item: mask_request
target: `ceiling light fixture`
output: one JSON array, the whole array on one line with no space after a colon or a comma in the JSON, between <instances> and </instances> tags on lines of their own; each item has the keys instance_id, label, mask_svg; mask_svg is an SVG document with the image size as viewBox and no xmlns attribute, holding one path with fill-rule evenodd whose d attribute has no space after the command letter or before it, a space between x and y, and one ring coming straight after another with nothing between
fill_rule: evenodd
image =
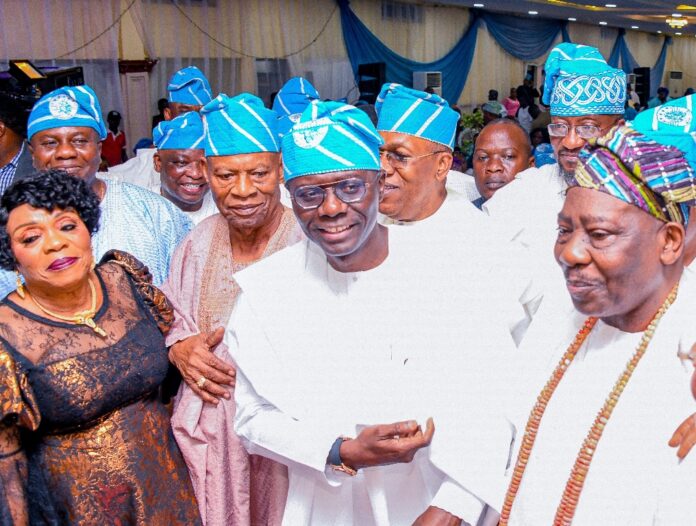
<instances>
[{"instance_id":1,"label":"ceiling light fixture","mask_svg":"<svg viewBox=\"0 0 696 526\"><path fill-rule=\"evenodd\" d=\"M681 29L688 24L688 19L684 17L676 17L668 17L665 21L668 25L674 29Z\"/></svg>"},{"instance_id":2,"label":"ceiling light fixture","mask_svg":"<svg viewBox=\"0 0 696 526\"><path fill-rule=\"evenodd\" d=\"M605 7L610 8L615 8L618 6L615 4L605 4Z\"/></svg>"},{"instance_id":3,"label":"ceiling light fixture","mask_svg":"<svg viewBox=\"0 0 696 526\"><path fill-rule=\"evenodd\" d=\"M639 26L635 25L630 27L632 28L630 29L639 29Z\"/></svg>"},{"instance_id":4,"label":"ceiling light fixture","mask_svg":"<svg viewBox=\"0 0 696 526\"><path fill-rule=\"evenodd\" d=\"M474 2L473 7L477 8L481 8L485 6L484 5L483 3L475 3Z\"/></svg>"},{"instance_id":5,"label":"ceiling light fixture","mask_svg":"<svg viewBox=\"0 0 696 526\"><path fill-rule=\"evenodd\" d=\"M675 34L676 36L680 36L683 34L680 32L676 32Z\"/></svg>"},{"instance_id":6,"label":"ceiling light fixture","mask_svg":"<svg viewBox=\"0 0 696 526\"><path fill-rule=\"evenodd\" d=\"M605 21L601 21L600 20L599 25L606 26L607 24L607 22Z\"/></svg>"},{"instance_id":7,"label":"ceiling light fixture","mask_svg":"<svg viewBox=\"0 0 696 526\"><path fill-rule=\"evenodd\" d=\"M531 15L537 15L538 13L538 11L528 11L528 14Z\"/></svg>"},{"instance_id":8,"label":"ceiling light fixture","mask_svg":"<svg viewBox=\"0 0 696 526\"><path fill-rule=\"evenodd\" d=\"M577 19L573 17L569 17L568 20L568 21L572 21L573 22L577 21Z\"/></svg>"}]
</instances>

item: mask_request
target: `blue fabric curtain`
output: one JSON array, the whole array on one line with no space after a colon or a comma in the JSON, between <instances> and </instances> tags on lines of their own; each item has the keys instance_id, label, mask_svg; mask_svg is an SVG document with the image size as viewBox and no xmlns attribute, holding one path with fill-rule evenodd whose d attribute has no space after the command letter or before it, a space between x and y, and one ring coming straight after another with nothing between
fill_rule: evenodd
<instances>
[{"instance_id":1,"label":"blue fabric curtain","mask_svg":"<svg viewBox=\"0 0 696 526\"><path fill-rule=\"evenodd\" d=\"M652 68L650 77L651 83L650 96L654 98L657 94L657 90L660 86L664 72L665 64L666 64L667 52L668 47L672 44L672 37L666 36L660 53L653 68Z\"/></svg>"},{"instance_id":2,"label":"blue fabric curtain","mask_svg":"<svg viewBox=\"0 0 696 526\"><path fill-rule=\"evenodd\" d=\"M435 61L426 63L413 61L395 53L382 42L362 23L349 6L349 0L337 0L340 8L343 38L356 80L359 64L364 63L384 62L386 66L386 79L390 82L395 82L408 86L412 86L412 72L417 71L442 71L443 86L442 91L443 97L451 103L456 103L464 87L472 63L475 50L480 17L473 11L469 26L462 37L446 55Z\"/></svg>"},{"instance_id":3,"label":"blue fabric curtain","mask_svg":"<svg viewBox=\"0 0 696 526\"><path fill-rule=\"evenodd\" d=\"M511 55L521 60L530 61L543 55L553 44L560 32L564 42L571 42L567 29L567 22L563 21L547 19L529 18L482 12L480 16L486 24L488 31L502 48Z\"/></svg>"},{"instance_id":4,"label":"blue fabric curtain","mask_svg":"<svg viewBox=\"0 0 696 526\"><path fill-rule=\"evenodd\" d=\"M632 73L635 68L639 67L637 62L631 53L625 40L625 29L621 28L618 33L617 38L610 54L608 61L609 65L615 68L619 68L619 62L621 65L621 69L626 73Z\"/></svg>"}]
</instances>

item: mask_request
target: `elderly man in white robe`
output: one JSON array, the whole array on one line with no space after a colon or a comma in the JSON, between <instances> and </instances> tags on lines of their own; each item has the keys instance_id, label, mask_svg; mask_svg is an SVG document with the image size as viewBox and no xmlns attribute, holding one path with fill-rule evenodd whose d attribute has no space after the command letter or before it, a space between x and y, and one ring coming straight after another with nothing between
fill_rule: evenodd
<instances>
[{"instance_id":1,"label":"elderly man in white robe","mask_svg":"<svg viewBox=\"0 0 696 526\"><path fill-rule=\"evenodd\" d=\"M559 229L554 253L564 275L575 312L558 312L546 319L538 315L520 350L527 388L519 389L521 435L517 439L517 454L501 516L500 525L572 524L577 525L678 525L693 524L693 488L696 483L696 458L678 461L669 433L694 406L690 383L693 367L682 362L696 341L693 300L696 289L692 274L684 271L685 226L688 221L689 206L696 203L696 178L682 151L655 142L628 126L613 128L605 137L591 140L589 149L580 153L578 164L557 223Z\"/></svg>"},{"instance_id":2,"label":"elderly man in white robe","mask_svg":"<svg viewBox=\"0 0 696 526\"><path fill-rule=\"evenodd\" d=\"M242 290L224 339L237 368L235 429L251 453L264 455L288 465L289 489L283 524L292 525L368 525L455 524L479 524L488 502L500 503L505 484L502 476L510 454L511 428L499 414L508 402L507 388L489 376L515 352L509 332L486 299L486 282L470 286L465 297L455 287L463 278L454 265L429 259L427 250L399 238L406 233L377 224L378 203L384 186L378 151L382 141L366 114L350 105L313 101L282 142L284 173L296 216L309 240L272 255L235 276Z\"/></svg>"},{"instance_id":3,"label":"elderly man in white robe","mask_svg":"<svg viewBox=\"0 0 696 526\"><path fill-rule=\"evenodd\" d=\"M532 279L533 273L519 249L506 241L490 219L476 208L465 195L449 190L446 185L452 162L452 151L459 116L442 97L395 84L384 84L375 106L378 114L377 128L384 142L380 149L382 167L386 174L384 195L380 203L380 212L386 216L382 221L386 225L403 230L408 243L414 243L440 265L453 264L468 278L458 285L462 294L466 294L466 284L481 278L488 283L488 301L499 309L499 319L505 320L517 341L521 339L538 305L541 294Z\"/></svg>"}]
</instances>

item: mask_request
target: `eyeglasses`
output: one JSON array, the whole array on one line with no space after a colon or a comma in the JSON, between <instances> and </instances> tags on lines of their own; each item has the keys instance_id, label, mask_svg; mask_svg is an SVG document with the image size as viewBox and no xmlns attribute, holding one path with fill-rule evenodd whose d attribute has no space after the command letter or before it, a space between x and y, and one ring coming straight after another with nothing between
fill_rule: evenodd
<instances>
[{"instance_id":1,"label":"eyeglasses","mask_svg":"<svg viewBox=\"0 0 696 526\"><path fill-rule=\"evenodd\" d=\"M563 137L567 136L571 128L574 128L577 135L584 139L589 139L599 137L602 132L602 128L594 125L588 125L570 126L566 124L558 123L548 124L547 128L549 135L555 137Z\"/></svg>"},{"instance_id":2,"label":"eyeglasses","mask_svg":"<svg viewBox=\"0 0 696 526\"><path fill-rule=\"evenodd\" d=\"M385 157L388 163L395 169L407 167L410 162L440 153L446 153L446 150L433 151L419 156L406 156L392 151L380 150L380 158Z\"/></svg>"},{"instance_id":3,"label":"eyeglasses","mask_svg":"<svg viewBox=\"0 0 696 526\"><path fill-rule=\"evenodd\" d=\"M324 201L328 188L333 188L334 195L343 202L348 204L361 201L365 196L369 185L373 184L377 181L366 182L358 178L349 178L337 182L315 185L300 186L292 192L292 200L305 210L317 209Z\"/></svg>"}]
</instances>

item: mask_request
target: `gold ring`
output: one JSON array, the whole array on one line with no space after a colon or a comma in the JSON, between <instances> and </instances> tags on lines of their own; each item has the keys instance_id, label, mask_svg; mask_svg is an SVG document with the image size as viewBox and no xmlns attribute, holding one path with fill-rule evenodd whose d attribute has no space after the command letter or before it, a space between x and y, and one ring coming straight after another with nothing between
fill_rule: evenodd
<instances>
[{"instance_id":1,"label":"gold ring","mask_svg":"<svg viewBox=\"0 0 696 526\"><path fill-rule=\"evenodd\" d=\"M205 376L201 376L197 381L196 384L200 390L201 389L202 389L206 383L207 382L207 378Z\"/></svg>"}]
</instances>

